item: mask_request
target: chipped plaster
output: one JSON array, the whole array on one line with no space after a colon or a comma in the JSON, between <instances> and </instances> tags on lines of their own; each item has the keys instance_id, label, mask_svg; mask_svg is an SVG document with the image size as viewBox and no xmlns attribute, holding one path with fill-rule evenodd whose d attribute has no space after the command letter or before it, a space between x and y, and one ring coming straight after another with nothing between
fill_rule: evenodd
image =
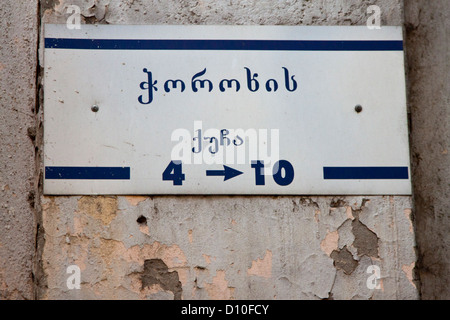
<instances>
[{"instance_id":1,"label":"chipped plaster","mask_svg":"<svg viewBox=\"0 0 450 320\"><path fill-rule=\"evenodd\" d=\"M357 247L359 232L354 233L353 222L360 218L377 235L389 225L385 221L395 221L395 225L409 235L409 221L403 211L411 206L410 197L395 197L398 205L391 207L391 197L362 197L340 197L341 205L336 207L336 197L311 197L306 205L301 205L302 201L291 197L217 197L167 196L149 197L133 206L126 197L89 197L92 201L86 201L85 197L43 197L45 235L46 239L43 255L48 285L42 298L69 297L81 296L98 299L130 298L135 299L173 299L179 296L160 283L154 282L142 286L142 274L146 274L145 261L160 260L167 268L165 274L176 273L181 285L180 298L185 299L251 299L255 298L280 299L339 299L348 297L348 284L357 298L416 297L416 288L411 284L413 273L402 266L413 266L415 261L413 237L406 238L399 243L383 237L377 239L378 253L375 257ZM82 270L81 290L76 293L65 288L65 267L76 263ZM379 265L383 273L383 290L367 290L365 282L367 278L366 269L371 264ZM98 207L115 209L115 214L108 214L104 217L97 214ZM148 233L143 233L137 217L145 215ZM348 207L352 208L354 220L349 219ZM183 215L176 209L183 207ZM319 222L313 217L317 214ZM103 224L106 218L109 224Z\"/></svg>"},{"instance_id":2,"label":"chipped plaster","mask_svg":"<svg viewBox=\"0 0 450 320\"><path fill-rule=\"evenodd\" d=\"M36 206L42 204L42 216L39 222L38 244L41 273L36 273L37 298L92 299L306 299L413 299L418 298L414 270L416 260L411 220L412 200L409 196L283 197L240 197L192 196L62 197L40 196L38 188L33 194L25 192ZM41 1L43 23L65 23L67 5L80 5L83 23L146 24L254 24L361 25L365 23L365 2L353 0L328 2L296 1L275 3L270 0L230 2L204 1L169 1L67 0ZM402 3L397 0L375 1L383 11L383 24L402 25ZM382 270L382 290L370 290L365 286L367 266L377 264ZM80 266L82 279L81 290L69 290L66 285L66 268L73 264ZM156 275L147 261L156 261L162 277L177 277L182 289L162 281L146 280L146 275ZM4 274L11 271L0 267L0 290L13 297L21 295L9 289ZM25 130L26 140L30 139L40 148L40 130ZM14 192L13 184L5 184L2 191ZM0 72L10 67L2 61ZM137 222L142 215L147 223ZM19 40L15 45L24 46Z\"/></svg>"}]
</instances>

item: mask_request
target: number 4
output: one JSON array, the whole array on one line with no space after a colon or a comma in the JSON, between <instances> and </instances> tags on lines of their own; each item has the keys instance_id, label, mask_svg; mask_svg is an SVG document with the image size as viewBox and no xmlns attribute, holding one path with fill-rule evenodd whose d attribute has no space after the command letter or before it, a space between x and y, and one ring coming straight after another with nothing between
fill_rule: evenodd
<instances>
[{"instance_id":1,"label":"number 4","mask_svg":"<svg viewBox=\"0 0 450 320\"><path fill-rule=\"evenodd\" d=\"M167 167L164 171L162 175L162 180L167 181L173 181L173 185L182 185L183 180L185 180L185 176L182 172L182 165L181 161L171 161Z\"/></svg>"}]
</instances>

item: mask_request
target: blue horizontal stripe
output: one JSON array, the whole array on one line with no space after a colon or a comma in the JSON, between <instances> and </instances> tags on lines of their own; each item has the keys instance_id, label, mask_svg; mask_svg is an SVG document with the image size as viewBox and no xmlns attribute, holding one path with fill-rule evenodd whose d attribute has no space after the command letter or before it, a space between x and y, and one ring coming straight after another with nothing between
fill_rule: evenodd
<instances>
[{"instance_id":1,"label":"blue horizontal stripe","mask_svg":"<svg viewBox=\"0 0 450 320\"><path fill-rule=\"evenodd\" d=\"M289 40L190 40L186 39L182 40L118 39L84 39L62 38L45 38L45 48L58 49L78 49L101 50L232 50L283 51L403 51L403 42L398 40Z\"/></svg>"},{"instance_id":2,"label":"blue horizontal stripe","mask_svg":"<svg viewBox=\"0 0 450 320\"><path fill-rule=\"evenodd\" d=\"M357 179L399 179L408 179L408 167L324 167L323 169L324 179L329 180Z\"/></svg>"},{"instance_id":3,"label":"blue horizontal stripe","mask_svg":"<svg viewBox=\"0 0 450 320\"><path fill-rule=\"evenodd\" d=\"M90 180L130 180L130 167L73 167L51 166L46 166L45 169L45 179L67 179Z\"/></svg>"}]
</instances>

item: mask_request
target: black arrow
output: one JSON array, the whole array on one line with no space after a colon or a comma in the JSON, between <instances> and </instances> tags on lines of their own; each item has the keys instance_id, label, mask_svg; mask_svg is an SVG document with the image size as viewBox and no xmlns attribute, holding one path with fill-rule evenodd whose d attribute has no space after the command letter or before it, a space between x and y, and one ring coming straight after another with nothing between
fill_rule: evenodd
<instances>
[{"instance_id":1,"label":"black arrow","mask_svg":"<svg viewBox=\"0 0 450 320\"><path fill-rule=\"evenodd\" d=\"M207 176L224 176L224 181L225 181L239 175L243 173L243 172L237 170L224 165L224 170L207 170L206 173Z\"/></svg>"}]
</instances>

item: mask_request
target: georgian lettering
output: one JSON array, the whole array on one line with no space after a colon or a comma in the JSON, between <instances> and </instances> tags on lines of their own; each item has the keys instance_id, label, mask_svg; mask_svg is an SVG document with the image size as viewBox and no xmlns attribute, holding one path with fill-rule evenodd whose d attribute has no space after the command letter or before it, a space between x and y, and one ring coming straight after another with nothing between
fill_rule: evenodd
<instances>
[{"instance_id":1,"label":"georgian lettering","mask_svg":"<svg viewBox=\"0 0 450 320\"><path fill-rule=\"evenodd\" d=\"M276 92L282 89L283 81L285 89L289 92L295 92L298 88L298 83L293 74L285 67L281 67L278 77L260 78L258 73L253 71L248 67L243 67L244 71L241 75L241 78L224 78L214 82L207 77L207 68L195 73L191 79L191 89L194 94L201 90L205 92L211 92L218 89L221 92L238 92L243 88L251 92L255 92L262 91L272 93ZM145 92L137 98L139 103L147 105L153 102L155 95L158 90L157 84L158 80L155 79L152 73L147 67L142 70L146 74L146 79L140 83L139 88ZM181 79L164 79L163 86L164 93L179 94L188 91L187 86L185 81ZM225 131L222 136L227 136ZM240 143L233 141L233 144Z\"/></svg>"},{"instance_id":2,"label":"georgian lettering","mask_svg":"<svg viewBox=\"0 0 450 320\"><path fill-rule=\"evenodd\" d=\"M206 73L206 67L205 69L200 72L199 72L192 77L191 84L193 92L198 92L197 83L200 85L200 88L204 88L206 82L208 85L208 91L211 92L213 88L213 85L211 81L206 79L207 80L204 80L196 79L202 76Z\"/></svg>"},{"instance_id":3,"label":"georgian lettering","mask_svg":"<svg viewBox=\"0 0 450 320\"><path fill-rule=\"evenodd\" d=\"M183 92L185 89L185 84L181 79L173 80L170 79L165 82L164 87L165 92L170 92L170 86L171 84L172 89L177 88L177 84L180 83L181 88L181 92Z\"/></svg>"},{"instance_id":4,"label":"georgian lettering","mask_svg":"<svg viewBox=\"0 0 450 320\"><path fill-rule=\"evenodd\" d=\"M153 100L153 90L156 91L158 90L156 86L157 82L157 80L156 79L153 83L152 77L152 73L145 68L143 70L144 73L147 73L147 77L148 81L146 83L145 81L140 83L140 87L142 90L146 90L148 91L148 95L146 100L144 100L144 95L142 95L138 97L138 101L142 104L150 104Z\"/></svg>"}]
</instances>

